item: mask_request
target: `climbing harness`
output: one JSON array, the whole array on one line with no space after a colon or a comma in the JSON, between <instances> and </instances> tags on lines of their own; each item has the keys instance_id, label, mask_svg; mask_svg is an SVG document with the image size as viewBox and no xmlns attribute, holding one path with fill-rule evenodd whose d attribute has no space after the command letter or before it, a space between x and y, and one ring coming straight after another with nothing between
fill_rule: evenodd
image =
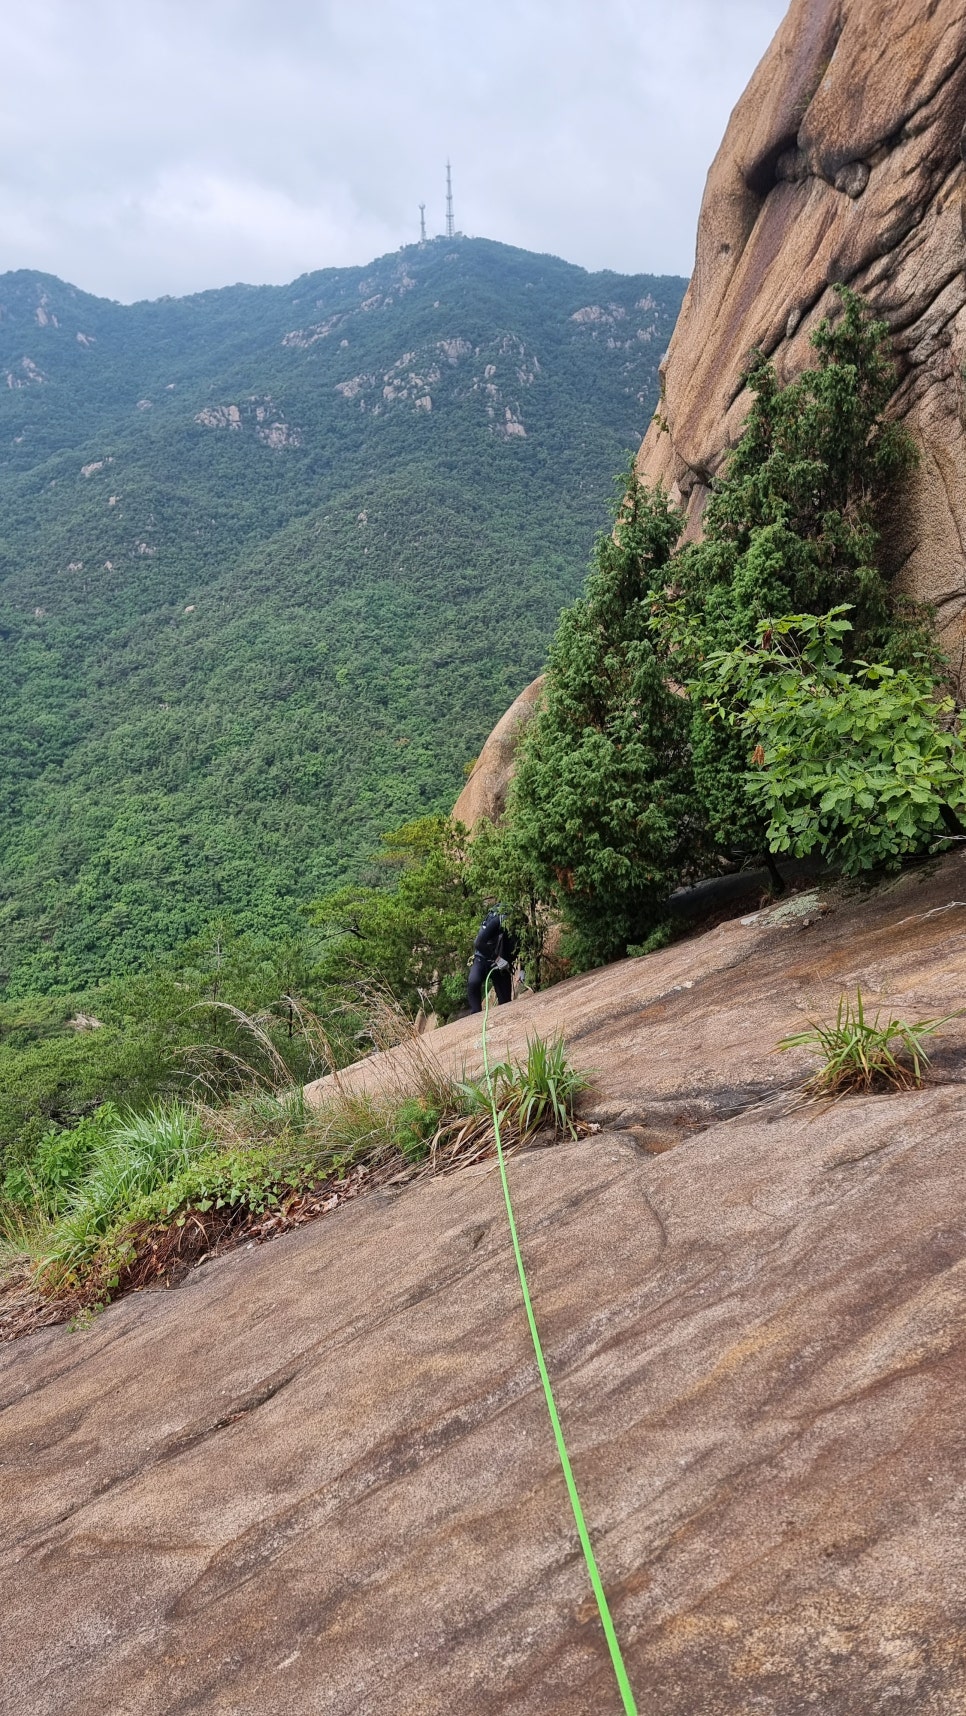
<instances>
[{"instance_id":1,"label":"climbing harness","mask_svg":"<svg viewBox=\"0 0 966 1716\"><path fill-rule=\"evenodd\" d=\"M625 1667L587 1529L561 1426L541 1345L525 1272L511 1200L497 1109L487 1050L487 1031L491 974L487 975L484 992L482 1043L484 1073L494 1130L500 1174L514 1255L531 1336L549 1415L578 1534L626 1715L637 1716L637 1708Z\"/></svg>"}]
</instances>

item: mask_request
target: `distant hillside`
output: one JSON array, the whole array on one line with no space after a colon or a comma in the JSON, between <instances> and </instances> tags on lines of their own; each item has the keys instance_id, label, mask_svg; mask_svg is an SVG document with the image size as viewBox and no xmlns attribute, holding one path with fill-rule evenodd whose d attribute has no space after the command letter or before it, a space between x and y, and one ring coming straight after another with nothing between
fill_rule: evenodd
<instances>
[{"instance_id":1,"label":"distant hillside","mask_svg":"<svg viewBox=\"0 0 966 1716\"><path fill-rule=\"evenodd\" d=\"M657 370L682 300L684 280L596 273L478 239L413 246L362 269L323 270L283 288L235 288L123 307L31 271L0 276L0 725L0 994L76 986L143 963L224 912L251 929L297 929L301 905L358 868L384 827L453 802L467 762L510 700L539 669L558 609L578 589L623 451L637 446L658 398Z\"/></svg>"}]
</instances>

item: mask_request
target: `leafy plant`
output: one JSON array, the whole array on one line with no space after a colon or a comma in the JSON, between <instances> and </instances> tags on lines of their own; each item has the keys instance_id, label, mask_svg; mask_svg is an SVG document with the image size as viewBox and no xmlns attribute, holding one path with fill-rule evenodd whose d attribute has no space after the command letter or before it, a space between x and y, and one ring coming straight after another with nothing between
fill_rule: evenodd
<instances>
[{"instance_id":1,"label":"leafy plant","mask_svg":"<svg viewBox=\"0 0 966 1716\"><path fill-rule=\"evenodd\" d=\"M107 1103L69 1129L52 1128L43 1135L30 1160L11 1167L3 1179L0 1197L7 1202L25 1207L38 1204L49 1216L62 1212L91 1167L92 1161L122 1121L114 1104Z\"/></svg>"},{"instance_id":2,"label":"leafy plant","mask_svg":"<svg viewBox=\"0 0 966 1716\"><path fill-rule=\"evenodd\" d=\"M758 624L757 644L711 655L704 670L706 708L741 733L751 764L742 777L748 797L761 816L770 850L802 856L816 850L850 875L879 866L894 867L906 856L964 829L959 817L966 806L966 757L958 725L952 726L953 699L939 695L933 680L906 670L862 662L843 666L843 645L852 629L848 604L840 604L825 615L792 614Z\"/></svg>"},{"instance_id":3,"label":"leafy plant","mask_svg":"<svg viewBox=\"0 0 966 1716\"><path fill-rule=\"evenodd\" d=\"M922 615L895 600L876 562L886 499L913 457L909 437L884 414L895 381L886 328L853 293L842 287L840 312L814 334L815 365L785 387L765 359L756 358L746 379L754 399L743 432L703 511L701 540L675 545L681 521L660 491L649 494L630 470L612 536L601 540L584 596L562 615L550 656L544 709L527 729L504 836L524 856L539 897L563 918L577 965L594 964L655 943L668 894L712 858L818 850L852 871L897 861L957 827L963 794L960 740L948 731L951 706L938 692L939 654ZM802 638L799 660L782 651L796 625Z\"/></svg>"},{"instance_id":4,"label":"leafy plant","mask_svg":"<svg viewBox=\"0 0 966 1716\"><path fill-rule=\"evenodd\" d=\"M347 999L353 985L385 990L411 1018L423 1007L446 1020L466 1005L466 963L483 910L483 898L469 862L466 828L448 818L435 816L418 819L383 837L381 885L350 885L324 898L312 908L311 921L326 935L326 945L316 972L316 982L331 995Z\"/></svg>"},{"instance_id":5,"label":"leafy plant","mask_svg":"<svg viewBox=\"0 0 966 1716\"><path fill-rule=\"evenodd\" d=\"M671 674L687 684L691 702L690 741L696 783L713 840L724 850L763 851L769 843L760 795L749 791L743 734L734 720L720 720L720 682L708 689L707 663L721 652L748 648L772 616L808 612L820 614L834 603L850 603L853 629L845 655L913 670L928 679L938 658L922 623L895 602L876 563L883 512L898 477L914 457L906 431L884 413L895 381L887 330L852 291L840 287L841 315L822 324L812 340L818 362L784 387L770 364L758 357L745 380L754 397L743 431L722 478L715 483L702 519L703 540L678 549L663 589L655 592L654 623ZM740 713L740 686L732 683L732 714Z\"/></svg>"},{"instance_id":6,"label":"leafy plant","mask_svg":"<svg viewBox=\"0 0 966 1716\"><path fill-rule=\"evenodd\" d=\"M854 1002L845 994L840 999L834 1025L813 1022L808 1030L784 1037L777 1046L781 1050L803 1047L817 1049L824 1058L823 1065L805 1081L805 1090L814 1095L835 1095L868 1092L882 1087L898 1090L920 1087L930 1058L922 1042L964 1011L913 1023L890 1016L883 1022L880 1008L871 1020L867 1015L860 987Z\"/></svg>"},{"instance_id":7,"label":"leafy plant","mask_svg":"<svg viewBox=\"0 0 966 1716\"><path fill-rule=\"evenodd\" d=\"M393 1132L394 1139L407 1162L414 1163L421 1161L430 1153L433 1139L437 1136L444 1117L442 1109L423 1095L404 1100L395 1112Z\"/></svg>"}]
</instances>

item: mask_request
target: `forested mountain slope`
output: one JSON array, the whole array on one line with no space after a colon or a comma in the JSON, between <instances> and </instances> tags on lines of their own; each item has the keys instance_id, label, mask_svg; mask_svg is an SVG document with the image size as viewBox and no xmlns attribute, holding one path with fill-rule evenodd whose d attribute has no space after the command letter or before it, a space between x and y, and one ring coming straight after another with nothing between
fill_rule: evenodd
<instances>
[{"instance_id":1,"label":"forested mountain slope","mask_svg":"<svg viewBox=\"0 0 966 1716\"><path fill-rule=\"evenodd\" d=\"M413 246L362 269L323 270L282 288L236 286L186 299L118 306L33 272L0 276L0 725L0 994L75 987L143 963L227 911L240 926L281 931L299 926L301 905L357 868L386 826L453 802L466 764L505 705L540 667L558 608L577 592L622 454L637 444L658 398L657 372L686 282L599 274L479 239Z\"/></svg>"}]
</instances>

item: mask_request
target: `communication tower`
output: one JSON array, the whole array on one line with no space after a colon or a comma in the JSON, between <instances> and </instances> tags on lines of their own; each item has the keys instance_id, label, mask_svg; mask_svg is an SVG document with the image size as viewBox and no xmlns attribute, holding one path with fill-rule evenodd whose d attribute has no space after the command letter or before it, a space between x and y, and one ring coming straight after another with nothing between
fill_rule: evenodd
<instances>
[{"instance_id":1,"label":"communication tower","mask_svg":"<svg viewBox=\"0 0 966 1716\"><path fill-rule=\"evenodd\" d=\"M424 245L427 241L425 213L426 204L421 202L419 206L420 212L420 243Z\"/></svg>"},{"instance_id":2,"label":"communication tower","mask_svg":"<svg viewBox=\"0 0 966 1716\"><path fill-rule=\"evenodd\" d=\"M455 235L455 229L453 209L453 202L451 172L451 166L448 160L446 166L446 179L447 183L446 202L446 236L451 240Z\"/></svg>"}]
</instances>

